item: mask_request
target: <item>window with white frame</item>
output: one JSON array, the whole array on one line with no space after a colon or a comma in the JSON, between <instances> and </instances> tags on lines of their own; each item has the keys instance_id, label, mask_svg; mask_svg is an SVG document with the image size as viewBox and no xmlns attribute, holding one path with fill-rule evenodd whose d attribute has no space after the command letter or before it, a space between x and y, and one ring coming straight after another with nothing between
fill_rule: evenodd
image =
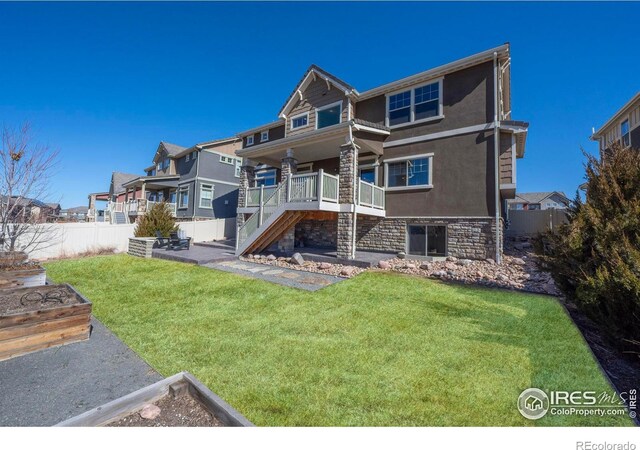
<instances>
[{"instance_id":1,"label":"window with white frame","mask_svg":"<svg viewBox=\"0 0 640 450\"><path fill-rule=\"evenodd\" d=\"M308 125L308 113L305 113L300 115L292 117L291 120L291 129L296 129L304 127Z\"/></svg>"},{"instance_id":2,"label":"window with white frame","mask_svg":"<svg viewBox=\"0 0 640 450\"><path fill-rule=\"evenodd\" d=\"M235 158L230 156L222 155L220 155L220 162L231 165L234 164Z\"/></svg>"},{"instance_id":3,"label":"window with white frame","mask_svg":"<svg viewBox=\"0 0 640 450\"><path fill-rule=\"evenodd\" d=\"M387 125L391 127L404 124L423 121L442 116L442 82L440 80L411 89L389 95L387 101Z\"/></svg>"},{"instance_id":4,"label":"window with white frame","mask_svg":"<svg viewBox=\"0 0 640 450\"><path fill-rule=\"evenodd\" d=\"M263 142L267 142L269 139L269 130L264 130L266 131L262 131L260 137L261 135L260 141Z\"/></svg>"},{"instance_id":5,"label":"window with white frame","mask_svg":"<svg viewBox=\"0 0 640 450\"><path fill-rule=\"evenodd\" d=\"M239 178L241 174L242 160L240 159L236 159L235 164L235 172L234 176Z\"/></svg>"},{"instance_id":6,"label":"window with white frame","mask_svg":"<svg viewBox=\"0 0 640 450\"><path fill-rule=\"evenodd\" d=\"M246 141L246 146L250 146L254 144L254 137L252 134L251 136L247 136Z\"/></svg>"},{"instance_id":7,"label":"window with white frame","mask_svg":"<svg viewBox=\"0 0 640 450\"><path fill-rule=\"evenodd\" d=\"M299 174L303 174L312 173L313 169L313 164L311 161L310 163L306 163L298 164L297 167L296 173Z\"/></svg>"},{"instance_id":8,"label":"window with white frame","mask_svg":"<svg viewBox=\"0 0 640 450\"><path fill-rule=\"evenodd\" d=\"M376 184L376 167L374 166L361 166L359 169L359 176L361 180L372 184Z\"/></svg>"},{"instance_id":9,"label":"window with white frame","mask_svg":"<svg viewBox=\"0 0 640 450\"><path fill-rule=\"evenodd\" d=\"M624 121L623 121L621 125L621 137L622 147L626 147L630 146L630 134L629 121L628 119Z\"/></svg>"},{"instance_id":10,"label":"window with white frame","mask_svg":"<svg viewBox=\"0 0 640 450\"><path fill-rule=\"evenodd\" d=\"M386 187L392 189L403 189L431 187L432 183L432 163L432 155L424 155L417 157L385 162Z\"/></svg>"},{"instance_id":11,"label":"window with white frame","mask_svg":"<svg viewBox=\"0 0 640 450\"><path fill-rule=\"evenodd\" d=\"M262 171L256 173L255 180L255 187L266 186L272 186L276 185L276 176L277 174L275 168L270 170L266 170Z\"/></svg>"},{"instance_id":12,"label":"window with white frame","mask_svg":"<svg viewBox=\"0 0 640 450\"><path fill-rule=\"evenodd\" d=\"M342 104L342 100L316 109L316 128L319 129L330 126L338 124L341 122Z\"/></svg>"},{"instance_id":13,"label":"window with white frame","mask_svg":"<svg viewBox=\"0 0 640 450\"><path fill-rule=\"evenodd\" d=\"M179 188L178 197L178 208L183 209L184 209L188 208L189 202L189 186L187 185L188 186L183 186Z\"/></svg>"},{"instance_id":14,"label":"window with white frame","mask_svg":"<svg viewBox=\"0 0 640 450\"><path fill-rule=\"evenodd\" d=\"M207 184L202 184L200 185L199 208L212 208L213 193L213 189L214 189L213 185Z\"/></svg>"},{"instance_id":15,"label":"window with white frame","mask_svg":"<svg viewBox=\"0 0 640 450\"><path fill-rule=\"evenodd\" d=\"M197 151L193 151L191 154L191 159L194 160L197 158Z\"/></svg>"}]
</instances>

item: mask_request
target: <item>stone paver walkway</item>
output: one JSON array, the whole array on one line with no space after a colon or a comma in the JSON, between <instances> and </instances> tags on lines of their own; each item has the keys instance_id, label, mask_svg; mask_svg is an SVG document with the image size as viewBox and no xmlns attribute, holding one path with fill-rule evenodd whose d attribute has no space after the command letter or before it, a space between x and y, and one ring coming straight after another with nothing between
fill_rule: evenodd
<instances>
[{"instance_id":1,"label":"stone paver walkway","mask_svg":"<svg viewBox=\"0 0 640 450\"><path fill-rule=\"evenodd\" d=\"M277 267L237 260L227 261L204 264L204 267L225 271L263 280L290 287L311 291L315 291L332 284L345 280L344 278L323 274L299 271L282 267Z\"/></svg>"}]
</instances>

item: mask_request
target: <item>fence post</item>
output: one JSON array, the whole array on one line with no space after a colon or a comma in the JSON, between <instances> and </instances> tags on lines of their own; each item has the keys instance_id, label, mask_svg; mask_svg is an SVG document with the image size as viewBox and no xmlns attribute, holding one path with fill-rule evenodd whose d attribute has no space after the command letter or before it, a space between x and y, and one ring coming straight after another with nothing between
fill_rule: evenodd
<instances>
[{"instance_id":1,"label":"fence post","mask_svg":"<svg viewBox=\"0 0 640 450\"><path fill-rule=\"evenodd\" d=\"M263 210L264 204L263 206L264 192L264 186L263 184L260 188L259 197L259 210L258 223L258 227L262 226L263 220Z\"/></svg>"}]
</instances>

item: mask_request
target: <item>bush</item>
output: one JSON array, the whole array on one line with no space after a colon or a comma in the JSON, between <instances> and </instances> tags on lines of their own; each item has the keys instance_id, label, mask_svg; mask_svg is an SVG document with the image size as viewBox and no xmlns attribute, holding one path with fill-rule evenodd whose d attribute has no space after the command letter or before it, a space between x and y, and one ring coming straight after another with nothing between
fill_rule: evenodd
<instances>
[{"instance_id":1,"label":"bush","mask_svg":"<svg viewBox=\"0 0 640 450\"><path fill-rule=\"evenodd\" d=\"M580 308L583 312L607 331L621 347L637 351L640 344L640 151L631 149L623 149L615 145L604 157L602 161L584 152L587 161L585 165L587 193L584 202L576 195L568 210L568 223L559 227L557 231L544 233L536 240L536 249L539 255L541 268L550 271L559 289Z\"/></svg>"},{"instance_id":2,"label":"bush","mask_svg":"<svg viewBox=\"0 0 640 450\"><path fill-rule=\"evenodd\" d=\"M155 203L140 219L136 226L134 233L134 237L156 237L156 231L160 231L163 237L169 237L170 232L176 232L178 228L171 211L165 202Z\"/></svg>"}]
</instances>

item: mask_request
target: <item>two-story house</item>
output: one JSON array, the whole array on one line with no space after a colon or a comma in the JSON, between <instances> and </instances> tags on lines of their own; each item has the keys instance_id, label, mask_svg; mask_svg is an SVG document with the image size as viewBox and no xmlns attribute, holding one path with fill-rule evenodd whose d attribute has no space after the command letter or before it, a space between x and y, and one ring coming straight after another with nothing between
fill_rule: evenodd
<instances>
[{"instance_id":1,"label":"two-story house","mask_svg":"<svg viewBox=\"0 0 640 450\"><path fill-rule=\"evenodd\" d=\"M239 133L243 146L236 154L243 158L239 195L237 255L261 251L275 245L283 252L292 252L296 246L334 248L339 259L354 259L356 251L400 252L423 257L501 258L504 200L514 197L516 186L516 158L523 158L528 124L511 120L510 47L506 44L363 92L314 64L308 69L280 109L277 121Z\"/></svg>"},{"instance_id":2,"label":"two-story house","mask_svg":"<svg viewBox=\"0 0 640 450\"><path fill-rule=\"evenodd\" d=\"M570 203L570 201L563 191L554 191L552 192L543 192L521 193L517 193L514 199L507 200L507 205L510 210L535 210L558 209L566 209Z\"/></svg>"},{"instance_id":3,"label":"two-story house","mask_svg":"<svg viewBox=\"0 0 640 450\"><path fill-rule=\"evenodd\" d=\"M201 143L188 148L164 142L160 143L153 157L153 165L145 169L145 175L135 175L115 173L112 179L112 202L108 207L112 223L121 223L120 217L126 217L125 223L134 222L156 202L166 202L178 220L196 220L234 217L236 213L241 161L234 153L240 148L240 138L233 137Z\"/></svg>"},{"instance_id":4,"label":"two-story house","mask_svg":"<svg viewBox=\"0 0 640 450\"><path fill-rule=\"evenodd\" d=\"M591 139L598 142L601 156L605 150L615 143L619 143L623 147L640 148L640 91L634 96L620 109L597 131L592 134Z\"/></svg>"}]
</instances>

